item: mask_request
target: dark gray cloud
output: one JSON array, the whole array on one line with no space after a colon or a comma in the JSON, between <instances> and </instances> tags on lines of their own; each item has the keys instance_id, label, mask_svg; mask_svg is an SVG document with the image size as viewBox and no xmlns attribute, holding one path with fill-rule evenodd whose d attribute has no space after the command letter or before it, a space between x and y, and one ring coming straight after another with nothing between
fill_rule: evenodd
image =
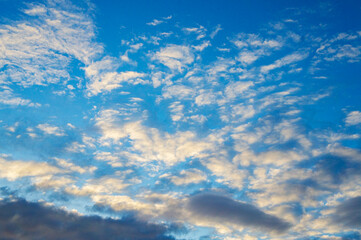
<instances>
[{"instance_id":1,"label":"dark gray cloud","mask_svg":"<svg viewBox=\"0 0 361 240\"><path fill-rule=\"evenodd\" d=\"M332 181L333 184L341 184L344 180L354 176L354 175L358 175L361 174L361 164L357 162L353 161L346 157L341 156L329 155L331 154L327 155L324 155L317 165L316 168L319 172L319 174L328 176Z\"/></svg>"},{"instance_id":2,"label":"dark gray cloud","mask_svg":"<svg viewBox=\"0 0 361 240\"><path fill-rule=\"evenodd\" d=\"M208 194L201 194L191 197L188 206L191 211L196 214L201 216L215 219L224 223L232 223L244 226L256 228L264 230L273 231L280 233L284 232L290 228L291 224L275 216L270 215L265 213L251 204L242 203L227 197L214 194L206 193Z\"/></svg>"},{"instance_id":3,"label":"dark gray cloud","mask_svg":"<svg viewBox=\"0 0 361 240\"><path fill-rule=\"evenodd\" d=\"M333 219L334 223L339 224L350 227L357 227L357 228L361 227L361 196L357 196L359 197L352 198L345 201L339 205L338 205L336 209L336 213L334 214Z\"/></svg>"},{"instance_id":4,"label":"dark gray cloud","mask_svg":"<svg viewBox=\"0 0 361 240\"><path fill-rule=\"evenodd\" d=\"M117 240L133 240L137 239L148 240L169 240L175 238L167 236L167 232L174 230L166 226L147 223L136 219L132 217L127 217L120 220L104 219L97 216L79 216L74 214L70 214L64 211L50 207L47 207L39 203L33 203L20 199L15 200L5 200L0 202L0 233L1 239L13 240L18 239L26 240L49 239L69 239L90 240L94 239Z\"/></svg>"}]
</instances>

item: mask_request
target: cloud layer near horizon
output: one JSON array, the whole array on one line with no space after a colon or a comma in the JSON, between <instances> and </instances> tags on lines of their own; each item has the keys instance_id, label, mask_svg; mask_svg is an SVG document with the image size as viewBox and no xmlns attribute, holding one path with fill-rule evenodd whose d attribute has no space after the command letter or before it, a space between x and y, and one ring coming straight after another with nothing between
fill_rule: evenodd
<instances>
[{"instance_id":1,"label":"cloud layer near horizon","mask_svg":"<svg viewBox=\"0 0 361 240\"><path fill-rule=\"evenodd\" d=\"M93 239L120 240L140 239L149 240L169 240L175 239L166 235L169 229L166 225L160 225L145 223L130 216L117 220L109 219L104 219L98 216L82 216L75 213L71 213L48 206L41 203L36 203L28 202L23 199L14 199L10 200L2 200L0 203L0 234L2 239L60 239L85 239L89 240Z\"/></svg>"}]
</instances>

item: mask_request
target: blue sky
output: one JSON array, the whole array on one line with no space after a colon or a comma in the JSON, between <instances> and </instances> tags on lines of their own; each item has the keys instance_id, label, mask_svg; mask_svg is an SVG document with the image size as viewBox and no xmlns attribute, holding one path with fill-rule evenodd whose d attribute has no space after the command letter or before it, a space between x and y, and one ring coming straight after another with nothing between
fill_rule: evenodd
<instances>
[{"instance_id":1,"label":"blue sky","mask_svg":"<svg viewBox=\"0 0 361 240\"><path fill-rule=\"evenodd\" d=\"M13 239L32 239L33 234L48 239L178 239L360 239L361 183L361 96L360 91L361 61L361 3L357 1L197 1L71 1L61 0L35 1L1 0L0 5L0 195L0 221L10 227L0 228L1 235Z\"/></svg>"}]
</instances>

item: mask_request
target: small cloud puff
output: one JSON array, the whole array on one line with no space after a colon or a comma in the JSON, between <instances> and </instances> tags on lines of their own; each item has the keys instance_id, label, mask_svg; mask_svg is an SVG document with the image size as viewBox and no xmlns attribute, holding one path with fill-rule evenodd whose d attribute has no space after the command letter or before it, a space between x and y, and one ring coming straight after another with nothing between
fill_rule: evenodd
<instances>
[{"instance_id":1,"label":"small cloud puff","mask_svg":"<svg viewBox=\"0 0 361 240\"><path fill-rule=\"evenodd\" d=\"M176 70L180 72L189 64L191 64L194 60L194 56L192 52L190 47L178 45L171 44L157 52L152 56L152 60L154 60L158 61L172 70Z\"/></svg>"},{"instance_id":2,"label":"small cloud puff","mask_svg":"<svg viewBox=\"0 0 361 240\"><path fill-rule=\"evenodd\" d=\"M347 126L348 125L357 125L361 123L361 112L359 111L354 111L350 112L347 116L345 120Z\"/></svg>"},{"instance_id":3,"label":"small cloud puff","mask_svg":"<svg viewBox=\"0 0 361 240\"><path fill-rule=\"evenodd\" d=\"M56 126L55 126L45 123L46 124L41 124L37 125L37 128L45 133L45 134L59 136L64 136L65 134L63 130Z\"/></svg>"}]
</instances>

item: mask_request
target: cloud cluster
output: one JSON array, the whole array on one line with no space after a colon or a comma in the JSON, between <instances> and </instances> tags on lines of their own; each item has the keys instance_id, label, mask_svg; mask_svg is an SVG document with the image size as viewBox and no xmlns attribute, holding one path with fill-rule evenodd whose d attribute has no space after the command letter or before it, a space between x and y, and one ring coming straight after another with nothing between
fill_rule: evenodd
<instances>
[{"instance_id":1,"label":"cloud cluster","mask_svg":"<svg viewBox=\"0 0 361 240\"><path fill-rule=\"evenodd\" d=\"M152 58L152 60L154 60L158 61L172 70L182 71L187 65L192 63L194 60L194 56L190 48L186 46L176 45L169 45L159 50L161 51L156 52Z\"/></svg>"},{"instance_id":2,"label":"cloud cluster","mask_svg":"<svg viewBox=\"0 0 361 240\"><path fill-rule=\"evenodd\" d=\"M94 42L95 34L95 28L91 18L83 13L75 6L66 8L55 1L49 1L49 6L39 5L30 5L30 8L25 10L25 14L29 15L29 20L20 21L7 25L0 26L0 40L2 43L0 53L0 67L4 68L0 76L1 81L6 83L13 82L23 86L40 85L46 85L50 83L56 83L60 81L67 81L71 78L68 70L70 62L75 59L84 64L89 64L93 58L102 52L102 46Z\"/></svg>"},{"instance_id":3,"label":"cloud cluster","mask_svg":"<svg viewBox=\"0 0 361 240\"><path fill-rule=\"evenodd\" d=\"M122 144L128 140L131 145L131 147L123 149L121 154L123 155L131 161L138 161L142 162L159 161L163 162L167 165L172 165L191 157L196 157L213 148L212 142L206 140L198 139L196 135L190 131L184 132L179 132L175 134L164 133L155 128L150 128L143 125L140 121L132 122L122 122L120 118L119 111L111 109L103 110L96 119L96 125L101 131L102 135L101 140L106 141L110 140L117 144Z\"/></svg>"}]
</instances>

